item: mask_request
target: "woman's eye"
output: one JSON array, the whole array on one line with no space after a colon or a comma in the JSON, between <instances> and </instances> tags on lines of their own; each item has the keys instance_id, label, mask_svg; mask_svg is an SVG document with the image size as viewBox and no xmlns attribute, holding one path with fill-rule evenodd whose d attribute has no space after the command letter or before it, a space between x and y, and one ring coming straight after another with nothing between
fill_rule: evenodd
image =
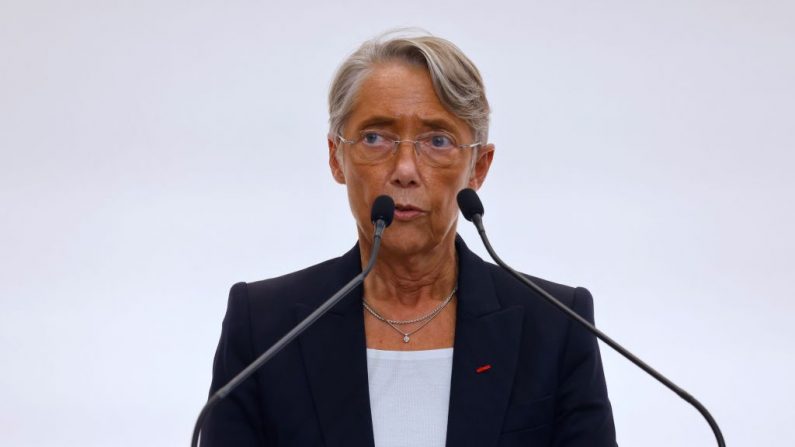
<instances>
[{"instance_id":1,"label":"woman's eye","mask_svg":"<svg viewBox=\"0 0 795 447\"><path fill-rule=\"evenodd\" d=\"M448 136L442 135L434 135L430 137L431 145L436 148L446 148L452 146L452 140Z\"/></svg>"},{"instance_id":2,"label":"woman's eye","mask_svg":"<svg viewBox=\"0 0 795 447\"><path fill-rule=\"evenodd\" d=\"M377 133L372 132L368 132L363 135L363 140L366 144L371 145L375 145L379 144L383 141L383 137Z\"/></svg>"}]
</instances>

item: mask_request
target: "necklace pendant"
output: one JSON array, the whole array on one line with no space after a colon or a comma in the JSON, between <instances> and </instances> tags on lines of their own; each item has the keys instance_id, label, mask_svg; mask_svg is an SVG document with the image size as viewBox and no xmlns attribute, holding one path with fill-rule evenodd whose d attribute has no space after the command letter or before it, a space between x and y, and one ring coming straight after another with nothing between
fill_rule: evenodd
<instances>
[{"instance_id":1,"label":"necklace pendant","mask_svg":"<svg viewBox=\"0 0 795 447\"><path fill-rule=\"evenodd\" d=\"M409 335L405 334L404 333L403 341L404 343L408 343L410 340L410 339Z\"/></svg>"}]
</instances>

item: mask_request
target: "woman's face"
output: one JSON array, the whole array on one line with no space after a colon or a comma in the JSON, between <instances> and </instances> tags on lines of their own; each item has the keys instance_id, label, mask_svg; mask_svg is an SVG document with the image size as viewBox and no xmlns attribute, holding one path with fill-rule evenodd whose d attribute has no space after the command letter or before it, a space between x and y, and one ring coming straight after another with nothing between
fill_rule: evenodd
<instances>
[{"instance_id":1,"label":"woman's face","mask_svg":"<svg viewBox=\"0 0 795 447\"><path fill-rule=\"evenodd\" d=\"M424 252L454 240L458 213L456 194L465 187L479 188L487 173L493 156L493 145L483 145L476 153L474 149L460 149L460 154L450 166L439 167L428 164L425 157L416 153L412 142L401 143L392 156L376 163L365 163L350 154L354 147L329 138L329 160L333 176L338 182L346 185L351 209L356 220L360 237L372 238L373 227L370 218L370 210L375 197L384 194L391 196L396 204L395 218L383 238L383 248L397 254L415 254ZM453 136L459 145L475 143L473 134L468 125L445 108L435 94L430 76L424 67L395 62L376 66L362 83L351 113L342 131L343 137L349 140L358 140L363 131L376 131L393 135L401 140L414 140L416 136L433 131L444 131ZM337 158L336 150L342 151Z\"/></svg>"}]
</instances>

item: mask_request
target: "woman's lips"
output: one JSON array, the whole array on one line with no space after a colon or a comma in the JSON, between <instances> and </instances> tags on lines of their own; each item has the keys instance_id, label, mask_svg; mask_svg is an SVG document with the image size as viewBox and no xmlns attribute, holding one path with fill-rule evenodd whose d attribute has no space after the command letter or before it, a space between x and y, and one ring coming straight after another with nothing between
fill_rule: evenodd
<instances>
[{"instance_id":1,"label":"woman's lips","mask_svg":"<svg viewBox=\"0 0 795 447\"><path fill-rule=\"evenodd\" d=\"M396 205L394 216L394 218L398 220L405 221L413 219L426 214L424 210L414 207L410 205Z\"/></svg>"}]
</instances>

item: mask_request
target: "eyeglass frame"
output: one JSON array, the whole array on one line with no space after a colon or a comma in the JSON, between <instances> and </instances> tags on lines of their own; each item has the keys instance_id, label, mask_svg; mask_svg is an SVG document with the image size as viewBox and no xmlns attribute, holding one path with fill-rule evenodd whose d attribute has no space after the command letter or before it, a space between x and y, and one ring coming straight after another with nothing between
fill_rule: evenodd
<instances>
[{"instance_id":1,"label":"eyeglass frame","mask_svg":"<svg viewBox=\"0 0 795 447\"><path fill-rule=\"evenodd\" d=\"M414 140L407 139L395 140L389 138L381 132L373 130L365 130L360 132L359 138L355 140L350 140L339 134L337 136L341 143L346 144L354 145L361 142L364 138L364 135L368 133L375 133L393 143L393 147L388 157L384 157L383 161L394 155L401 144L407 142L413 143L415 153L419 155L423 152L420 149L420 140L416 137L427 135L423 134L416 135ZM470 149L485 145L485 143L479 142L468 144L455 144L454 147L461 149ZM455 140L455 137L445 132L439 132L452 139ZM431 134L434 132L429 132L426 134Z\"/></svg>"}]
</instances>

